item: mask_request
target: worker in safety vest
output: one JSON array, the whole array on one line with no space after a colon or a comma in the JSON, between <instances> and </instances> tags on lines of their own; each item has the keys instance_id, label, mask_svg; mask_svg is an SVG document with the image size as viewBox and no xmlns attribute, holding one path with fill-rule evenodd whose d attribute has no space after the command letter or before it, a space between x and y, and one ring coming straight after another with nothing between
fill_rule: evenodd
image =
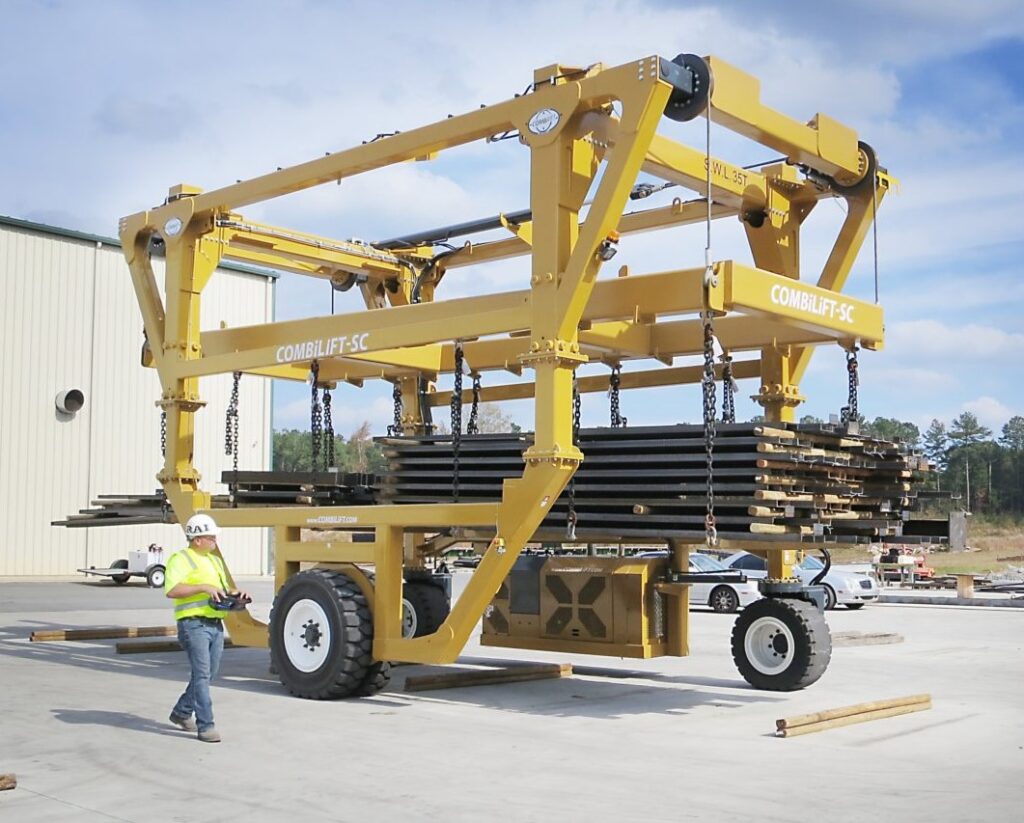
<instances>
[{"instance_id":1,"label":"worker in safety vest","mask_svg":"<svg viewBox=\"0 0 1024 823\"><path fill-rule=\"evenodd\" d=\"M222 739L215 728L210 693L210 683L217 673L224 645L224 607L234 599L241 608L252 599L247 594L230 588L222 559L216 554L218 527L210 516L198 513L188 520L184 530L190 546L171 556L166 567L165 596L174 600L178 638L189 659L192 678L170 713L170 722L186 731L196 731L199 741L214 743Z\"/></svg>"}]
</instances>

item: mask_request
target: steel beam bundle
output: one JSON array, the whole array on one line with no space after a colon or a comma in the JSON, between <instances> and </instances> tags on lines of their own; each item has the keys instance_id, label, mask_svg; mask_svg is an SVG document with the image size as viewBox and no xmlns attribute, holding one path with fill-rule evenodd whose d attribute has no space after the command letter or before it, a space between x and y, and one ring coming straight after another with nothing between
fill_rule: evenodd
<instances>
[{"instance_id":1,"label":"steel beam bundle","mask_svg":"<svg viewBox=\"0 0 1024 823\"><path fill-rule=\"evenodd\" d=\"M904 536L903 523L916 504L916 486L928 463L903 445L853 434L846 427L746 423L719 424L714 445L712 486L719 537L725 539L751 541L795 541L803 543L942 542L940 537ZM634 428L602 428L581 430L578 444L585 457L573 481L577 539L703 539L708 490L703 426L674 425ZM454 450L451 437L381 438L390 469L378 479L378 503L433 503L454 501ZM503 481L522 474L522 453L531 443L529 434L463 435L459 449L458 502L499 500ZM570 492L567 488L551 508L540 532L549 539L566 538Z\"/></svg>"}]
</instances>

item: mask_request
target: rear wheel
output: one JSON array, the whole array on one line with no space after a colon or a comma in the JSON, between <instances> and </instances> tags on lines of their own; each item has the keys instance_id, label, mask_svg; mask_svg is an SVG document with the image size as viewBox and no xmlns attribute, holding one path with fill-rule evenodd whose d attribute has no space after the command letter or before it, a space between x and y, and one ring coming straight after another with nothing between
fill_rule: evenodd
<instances>
[{"instance_id":1,"label":"rear wheel","mask_svg":"<svg viewBox=\"0 0 1024 823\"><path fill-rule=\"evenodd\" d=\"M423 581L412 581L404 583L403 596L403 637L408 638L433 634L443 623L450 611L450 603L445 592L441 587Z\"/></svg>"},{"instance_id":2,"label":"rear wheel","mask_svg":"<svg viewBox=\"0 0 1024 823\"><path fill-rule=\"evenodd\" d=\"M791 691L803 688L817 681L828 667L831 654L831 636L822 614L813 603L789 598L765 598L746 607L737 618L732 634L732 650L734 661L743 677L755 688L774 691Z\"/></svg>"},{"instance_id":3,"label":"rear wheel","mask_svg":"<svg viewBox=\"0 0 1024 823\"><path fill-rule=\"evenodd\" d=\"M324 569L312 569L295 575L286 582L275 599L270 618L270 639L271 661L282 683L292 693L300 697L316 699L330 699L374 693L386 685L390 672L389 664L372 660L373 619L365 596L357 583L345 573Z\"/></svg>"},{"instance_id":4,"label":"rear wheel","mask_svg":"<svg viewBox=\"0 0 1024 823\"><path fill-rule=\"evenodd\" d=\"M124 574L122 575L115 575L111 577L114 583L118 585L122 585L128 582L130 578L130 574ZM116 569L128 569L128 561L125 559L120 559L115 561L111 564L111 568Z\"/></svg>"},{"instance_id":5,"label":"rear wheel","mask_svg":"<svg viewBox=\"0 0 1024 823\"><path fill-rule=\"evenodd\" d=\"M712 590L709 599L709 604L714 611L721 613L731 613L736 611L739 607L739 599L737 594L730 586L719 586Z\"/></svg>"}]
</instances>

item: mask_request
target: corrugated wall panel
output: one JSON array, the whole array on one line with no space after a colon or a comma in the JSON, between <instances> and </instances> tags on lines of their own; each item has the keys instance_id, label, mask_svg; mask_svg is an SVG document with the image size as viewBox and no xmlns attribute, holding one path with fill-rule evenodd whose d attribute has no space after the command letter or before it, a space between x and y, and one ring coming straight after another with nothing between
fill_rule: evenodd
<instances>
[{"instance_id":1,"label":"corrugated wall panel","mask_svg":"<svg viewBox=\"0 0 1024 823\"><path fill-rule=\"evenodd\" d=\"M24 233L0 230L0 282L6 299L2 335L5 355L0 392L0 497L5 507L5 541L0 553L0 566L6 574L28 575L52 573L54 559L65 569L84 560L86 535L48 527L55 501L83 500L87 493L89 407L70 420L58 413L53 402L58 391L76 387L88 392L92 303L91 276L93 253L89 245Z\"/></svg>"},{"instance_id":2,"label":"corrugated wall panel","mask_svg":"<svg viewBox=\"0 0 1024 823\"><path fill-rule=\"evenodd\" d=\"M155 372L139 365L143 325L121 249L0 227L0 275L7 297L2 312L3 357L0 378L0 498L14 510L25 506L31 514L0 556L0 575L66 574L83 565L103 566L152 541L174 550L183 542L178 526L165 526L72 530L49 527L49 522L85 507L100 494L150 493L158 486L155 477L162 463L159 445L159 382ZM256 324L272 318L272 280L233 271L219 271L203 294L203 326ZM202 379L199 390L208 405L197 414L196 463L204 477L204 487L216 492L226 490L219 482L221 471L230 467L231 458L224 454L224 416L230 393L230 375ZM245 377L240 392L240 468L270 467L270 381ZM224 548L231 570L244 575L265 572L267 534L262 530L232 530L225 535ZM72 420L57 421L52 396L72 384L86 393L86 407ZM158 282L162 282L162 261L155 260Z\"/></svg>"}]
</instances>

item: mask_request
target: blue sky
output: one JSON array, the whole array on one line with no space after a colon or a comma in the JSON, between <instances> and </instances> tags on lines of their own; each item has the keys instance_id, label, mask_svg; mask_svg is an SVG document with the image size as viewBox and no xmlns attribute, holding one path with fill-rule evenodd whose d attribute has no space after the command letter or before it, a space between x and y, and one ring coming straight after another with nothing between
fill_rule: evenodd
<instances>
[{"instance_id":1,"label":"blue sky","mask_svg":"<svg viewBox=\"0 0 1024 823\"><path fill-rule=\"evenodd\" d=\"M531 81L533 68L552 63L613 65L655 52L670 57L681 51L718 55L761 78L763 101L800 120L822 110L855 128L902 184L880 210L878 232L881 295L887 318L887 349L862 355L861 410L868 416L893 416L922 425L969 410L997 431L1011 415L1024 414L1024 228L1024 6L1017 0L992 0L962 4L901 0L827 4L795 0L777 8L762 2L680 3L631 0L575 2L346 4L335 2L4 2L4 49L0 54L0 214L112 235L119 217L154 205L177 181L213 188L346 147L383 132L414 127L513 96ZM248 209L254 218L333 236L373 240L528 206L527 151L514 141L469 147L431 164L408 164ZM703 229L679 229L623 239L617 261L638 272L703 264ZM633 425L700 419L699 396L693 387L625 393L622 407ZM821 349L802 386L806 413L828 416L846 401L842 352ZM334 417L345 434L367 419L380 434L390 415L390 386L370 385L339 389ZM452 296L526 287L524 261L509 261L485 268L456 270L445 279L444 292ZM278 317L288 318L329 312L330 294L326 284L286 276L279 284ZM843 214L828 200L817 207L803 232L805 278L818 269ZM274 392L277 427L308 426L307 391L282 385ZM712 152L742 164L768 159L773 153L715 129ZM717 220L713 243L716 258L750 260L739 224ZM871 300L873 263L867 246L846 291ZM700 146L704 125L665 121L661 133ZM584 424L602 424L609 414L603 395L584 398ZM525 427L531 426L531 405L519 401L504 408ZM754 382L740 383L739 415L751 415ZM356 308L348 294L338 309Z\"/></svg>"}]
</instances>

